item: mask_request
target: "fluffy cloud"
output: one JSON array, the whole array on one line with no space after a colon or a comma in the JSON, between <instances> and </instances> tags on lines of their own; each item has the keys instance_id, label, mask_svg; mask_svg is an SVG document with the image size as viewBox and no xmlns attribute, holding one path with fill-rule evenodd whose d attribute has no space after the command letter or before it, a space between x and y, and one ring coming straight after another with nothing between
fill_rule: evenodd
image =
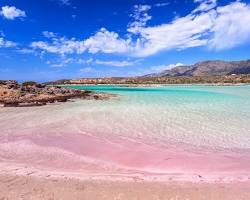
<instances>
[{"instance_id":1,"label":"fluffy cloud","mask_svg":"<svg viewBox=\"0 0 250 200\"><path fill-rule=\"evenodd\" d=\"M38 41L32 42L30 46L34 49L41 50L45 52L51 53L55 53L63 55L66 54L71 54L75 53L80 54L86 51L93 54L100 52L105 53L126 53L128 50L130 41L126 40L120 39L117 33L108 31L104 28L101 28L96 34L92 36L85 40L78 40L74 38L69 39L65 37L58 37L55 33L44 31L43 34L46 38L51 39L48 41Z\"/></svg>"},{"instance_id":2,"label":"fluffy cloud","mask_svg":"<svg viewBox=\"0 0 250 200\"><path fill-rule=\"evenodd\" d=\"M70 58L67 58L66 57L62 58L59 62L54 62L48 61L45 63L53 67L63 67L70 63L74 62L74 59Z\"/></svg>"},{"instance_id":3,"label":"fluffy cloud","mask_svg":"<svg viewBox=\"0 0 250 200\"><path fill-rule=\"evenodd\" d=\"M250 22L250 7L248 4L237 1L225 6L215 8L216 6L216 0L195 0L201 4L193 11L189 15L176 19L169 23L151 27L141 27L137 28L137 32L140 36L134 49L133 55L138 56L145 56L152 55L160 51L176 49L184 49L192 47L207 46L211 49L216 49L221 50L234 47L250 40Z\"/></svg>"},{"instance_id":4,"label":"fluffy cloud","mask_svg":"<svg viewBox=\"0 0 250 200\"><path fill-rule=\"evenodd\" d=\"M162 71L171 69L175 67L182 66L185 64L181 63L175 63L177 64L162 65L154 66L150 67L151 73L154 72L152 73L157 73L162 72Z\"/></svg>"},{"instance_id":5,"label":"fluffy cloud","mask_svg":"<svg viewBox=\"0 0 250 200\"><path fill-rule=\"evenodd\" d=\"M2 37L0 37L0 48L8 48L17 46L17 44L15 42L6 40Z\"/></svg>"},{"instance_id":6,"label":"fluffy cloud","mask_svg":"<svg viewBox=\"0 0 250 200\"><path fill-rule=\"evenodd\" d=\"M30 46L32 51L36 51L37 50L42 52L43 53L48 52L46 53L51 53L58 54L64 59L66 54L83 54L81 53L85 52L86 48L84 44L84 41L78 40L75 38L60 37L59 35L53 32L45 31L43 31L42 34L47 40L48 41L36 41L31 43ZM58 64L62 66L65 64L65 63L61 64Z\"/></svg>"},{"instance_id":7,"label":"fluffy cloud","mask_svg":"<svg viewBox=\"0 0 250 200\"><path fill-rule=\"evenodd\" d=\"M152 17L147 13L151 8L151 6L149 5L135 5L133 14L130 15L130 17L132 17L134 21L130 23L129 23L127 31L134 34L136 34L140 32L140 28L146 26L147 21L149 21Z\"/></svg>"},{"instance_id":8,"label":"fluffy cloud","mask_svg":"<svg viewBox=\"0 0 250 200\"><path fill-rule=\"evenodd\" d=\"M217 0L194 0L195 3L199 3L200 5L192 12L195 13L193 12L203 11L207 11L212 9L216 7L217 3Z\"/></svg>"},{"instance_id":9,"label":"fluffy cloud","mask_svg":"<svg viewBox=\"0 0 250 200\"><path fill-rule=\"evenodd\" d=\"M12 41L9 41L4 38L5 37L5 33L4 35L3 31L0 31L0 48L5 48L16 47L17 45L18 44Z\"/></svg>"},{"instance_id":10,"label":"fluffy cloud","mask_svg":"<svg viewBox=\"0 0 250 200\"><path fill-rule=\"evenodd\" d=\"M91 67L87 67L85 68L80 69L80 72L83 73L93 73L98 71Z\"/></svg>"},{"instance_id":11,"label":"fluffy cloud","mask_svg":"<svg viewBox=\"0 0 250 200\"><path fill-rule=\"evenodd\" d=\"M23 11L19 9L18 9L14 6L4 6L1 8L0 15L1 15L5 18L9 20L14 20L15 18L22 17L26 17L26 15L25 11Z\"/></svg>"},{"instance_id":12,"label":"fluffy cloud","mask_svg":"<svg viewBox=\"0 0 250 200\"><path fill-rule=\"evenodd\" d=\"M44 52L60 54L62 56L64 56L66 54L71 54L75 53L80 54L84 52L85 50L86 49L83 41L79 41L74 38L68 39L64 37L61 38L53 37L49 42L45 41L40 41L32 42L30 46L32 47L30 48L42 50Z\"/></svg>"},{"instance_id":13,"label":"fluffy cloud","mask_svg":"<svg viewBox=\"0 0 250 200\"><path fill-rule=\"evenodd\" d=\"M101 28L95 35L85 40L84 43L85 48L87 48L89 53L96 53L100 52L105 53L124 53L128 51L130 42L129 40L120 39L118 34L114 32L110 32L104 28Z\"/></svg>"},{"instance_id":14,"label":"fluffy cloud","mask_svg":"<svg viewBox=\"0 0 250 200\"><path fill-rule=\"evenodd\" d=\"M23 48L24 49L20 48L22 49L17 49L17 53L18 52L22 54L35 54L35 51L33 49Z\"/></svg>"},{"instance_id":15,"label":"fluffy cloud","mask_svg":"<svg viewBox=\"0 0 250 200\"><path fill-rule=\"evenodd\" d=\"M44 37L49 38L54 38L58 36L55 34L55 33L47 31L43 31L42 33Z\"/></svg>"},{"instance_id":16,"label":"fluffy cloud","mask_svg":"<svg viewBox=\"0 0 250 200\"><path fill-rule=\"evenodd\" d=\"M104 65L109 66L120 67L131 66L135 64L137 62L128 61L124 60L126 61L115 61L117 60L110 61L106 61L96 60L95 63L99 65Z\"/></svg>"},{"instance_id":17,"label":"fluffy cloud","mask_svg":"<svg viewBox=\"0 0 250 200\"><path fill-rule=\"evenodd\" d=\"M212 48L219 50L228 49L249 41L250 39L250 6L240 2L236 2L229 5L222 7L218 7L217 10L217 16L215 21L211 30L214 33L209 41L209 45L211 49Z\"/></svg>"},{"instance_id":18,"label":"fluffy cloud","mask_svg":"<svg viewBox=\"0 0 250 200\"><path fill-rule=\"evenodd\" d=\"M79 58L81 59L78 59L76 63L79 64L87 64L88 65L93 63L94 59L92 58L86 59L88 60L83 59Z\"/></svg>"},{"instance_id":19,"label":"fluffy cloud","mask_svg":"<svg viewBox=\"0 0 250 200\"><path fill-rule=\"evenodd\" d=\"M166 6L170 4L169 2L165 2L161 3L157 3L153 5L156 7L162 7Z\"/></svg>"},{"instance_id":20,"label":"fluffy cloud","mask_svg":"<svg viewBox=\"0 0 250 200\"><path fill-rule=\"evenodd\" d=\"M205 13L201 15L193 16L195 15L189 15L185 17L179 18L168 24L163 24L159 26L151 27L147 27L141 28L139 32L141 37L139 43L139 44L135 50L134 54L137 56L146 56L151 55L163 50L178 49L183 49L193 47L202 46L207 43L206 35L210 30L213 25L213 19L215 15L215 12L208 12L210 13Z\"/></svg>"},{"instance_id":21,"label":"fluffy cloud","mask_svg":"<svg viewBox=\"0 0 250 200\"><path fill-rule=\"evenodd\" d=\"M150 74L155 73L159 73L165 71L163 70L168 70L178 66L182 66L185 64L181 63L177 63L175 64L164 65L160 65L152 66L150 67L145 70L140 71L139 74L140 75Z\"/></svg>"},{"instance_id":22,"label":"fluffy cloud","mask_svg":"<svg viewBox=\"0 0 250 200\"><path fill-rule=\"evenodd\" d=\"M36 41L31 44L32 48L46 52L53 53L57 53L63 55L76 53L80 54L86 52L91 54L102 53L110 54L113 53L125 54L136 57L144 57L152 55L165 50L180 50L188 48L205 46L211 49L221 50L234 47L250 41L250 8L249 4L244 3L237 1L224 6L217 7L217 0L194 0L199 5L189 14L166 23L154 26L147 26L147 22L152 18L147 12L153 7L146 5L138 5L134 6L134 12L130 16L134 19L127 27L128 34L123 37L119 36L118 33L102 28L93 35L84 40L61 38L50 32L44 32L44 36L50 41Z\"/></svg>"}]
</instances>

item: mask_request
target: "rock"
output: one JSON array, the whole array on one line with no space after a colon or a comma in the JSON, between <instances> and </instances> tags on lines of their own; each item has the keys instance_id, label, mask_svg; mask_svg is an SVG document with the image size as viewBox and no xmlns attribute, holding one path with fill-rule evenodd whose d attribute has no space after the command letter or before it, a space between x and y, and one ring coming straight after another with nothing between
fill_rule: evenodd
<instances>
[{"instance_id":1,"label":"rock","mask_svg":"<svg viewBox=\"0 0 250 200\"><path fill-rule=\"evenodd\" d=\"M26 107L41 106L46 105L46 103L44 102L33 102L27 103L29 102L25 103L20 103L19 102L18 107Z\"/></svg>"},{"instance_id":2,"label":"rock","mask_svg":"<svg viewBox=\"0 0 250 200\"><path fill-rule=\"evenodd\" d=\"M58 102L67 102L67 97L60 96L62 97L57 97L54 99Z\"/></svg>"},{"instance_id":3,"label":"rock","mask_svg":"<svg viewBox=\"0 0 250 200\"><path fill-rule=\"evenodd\" d=\"M2 104L6 107L21 107L40 106L48 104L46 103L62 102L66 102L70 99L78 98L87 99L92 99L99 100L106 99L111 96L107 94L95 93L95 92L79 90L67 88L63 88L59 86L47 86L39 84L33 84L33 82L26 82L25 84L19 85L14 81L0 81L0 104Z\"/></svg>"},{"instance_id":4,"label":"rock","mask_svg":"<svg viewBox=\"0 0 250 200\"><path fill-rule=\"evenodd\" d=\"M4 107L17 107L19 103L17 102L13 102L9 101L11 102L4 102Z\"/></svg>"}]
</instances>

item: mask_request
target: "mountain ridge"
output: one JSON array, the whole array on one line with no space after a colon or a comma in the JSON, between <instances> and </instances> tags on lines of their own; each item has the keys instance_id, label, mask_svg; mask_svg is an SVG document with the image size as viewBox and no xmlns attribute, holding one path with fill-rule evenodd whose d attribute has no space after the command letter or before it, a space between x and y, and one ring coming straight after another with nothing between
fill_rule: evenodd
<instances>
[{"instance_id":1,"label":"mountain ridge","mask_svg":"<svg viewBox=\"0 0 250 200\"><path fill-rule=\"evenodd\" d=\"M175 76L220 76L236 74L250 74L250 59L246 60L238 61L236 61L210 60L198 62L192 65L189 65L177 66L171 69L163 70L162 72L149 74L142 76L143 77L154 77Z\"/></svg>"}]
</instances>

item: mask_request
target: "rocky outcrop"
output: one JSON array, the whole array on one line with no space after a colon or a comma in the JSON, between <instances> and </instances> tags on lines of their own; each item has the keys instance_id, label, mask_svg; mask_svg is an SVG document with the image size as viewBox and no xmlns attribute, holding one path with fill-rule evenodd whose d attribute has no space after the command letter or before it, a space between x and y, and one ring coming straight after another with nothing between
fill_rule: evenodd
<instances>
[{"instance_id":1,"label":"rocky outcrop","mask_svg":"<svg viewBox=\"0 0 250 200\"><path fill-rule=\"evenodd\" d=\"M69 99L79 98L84 99L88 99L103 100L108 99L112 95L101 93L97 93L89 91L77 90L68 88L64 88L59 86L48 86L40 84L34 84L20 85L15 81L0 81L0 103L6 107L15 107L20 106L18 107L33 106L40 106L45 105L49 103L61 102L65 102Z\"/></svg>"}]
</instances>

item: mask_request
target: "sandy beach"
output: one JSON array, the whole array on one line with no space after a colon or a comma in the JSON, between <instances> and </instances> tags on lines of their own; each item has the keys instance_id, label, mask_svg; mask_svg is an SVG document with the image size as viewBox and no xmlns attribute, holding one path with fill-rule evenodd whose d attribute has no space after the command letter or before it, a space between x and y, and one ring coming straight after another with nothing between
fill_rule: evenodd
<instances>
[{"instance_id":1,"label":"sandy beach","mask_svg":"<svg viewBox=\"0 0 250 200\"><path fill-rule=\"evenodd\" d=\"M108 0L0 0L0 200L250 200L250 25L250 0Z\"/></svg>"},{"instance_id":2,"label":"sandy beach","mask_svg":"<svg viewBox=\"0 0 250 200\"><path fill-rule=\"evenodd\" d=\"M229 87L203 86L193 86L150 88L126 88L122 87L114 88L108 86L104 89L119 95L119 97L105 101L85 100L77 100L73 102L61 103L39 107L20 107L0 108L0 200L15 199L61 199L131 199L196 200L215 200L219 199L232 200L250 200L250 177L249 124L248 111L244 108L249 104L248 97L248 86ZM196 99L196 104L190 103L189 98ZM173 90L181 94L181 99ZM229 102L231 106L231 111L227 107ZM223 101L226 96L228 101Z\"/></svg>"},{"instance_id":3,"label":"sandy beach","mask_svg":"<svg viewBox=\"0 0 250 200\"><path fill-rule=\"evenodd\" d=\"M166 183L158 182L145 182L140 180L128 181L116 181L94 180L82 180L65 177L57 178L52 175L44 177L37 177L27 173L26 175L4 174L4 176L1 171L0 180L0 199L4 200L21 199L52 200L71 200L82 199L109 200L156 200L160 199L165 200L242 200L248 200L250 197L249 191L250 187L250 183L234 183L222 184L218 183L213 184L203 183L190 183L170 182Z\"/></svg>"},{"instance_id":4,"label":"sandy beach","mask_svg":"<svg viewBox=\"0 0 250 200\"><path fill-rule=\"evenodd\" d=\"M197 152L190 153L178 152L176 147L167 151L163 148L142 146L138 143L122 142L111 143L107 144L102 140L81 135L69 136L65 137L62 135L52 136L30 135L20 136L14 139L10 136L7 140L1 140L0 149L1 149L0 182L0 199L6 200L17 199L58 200L93 199L122 200L132 199L153 200L157 199L172 200L218 200L222 199L229 200L248 200L250 197L249 158L249 154L220 154L214 155L208 152L206 158L199 156ZM164 173L155 173L159 170L165 170ZM169 160L165 158L166 155L173 158ZM120 144L122 148L117 148ZM153 172L148 171L150 168Z\"/></svg>"}]
</instances>

